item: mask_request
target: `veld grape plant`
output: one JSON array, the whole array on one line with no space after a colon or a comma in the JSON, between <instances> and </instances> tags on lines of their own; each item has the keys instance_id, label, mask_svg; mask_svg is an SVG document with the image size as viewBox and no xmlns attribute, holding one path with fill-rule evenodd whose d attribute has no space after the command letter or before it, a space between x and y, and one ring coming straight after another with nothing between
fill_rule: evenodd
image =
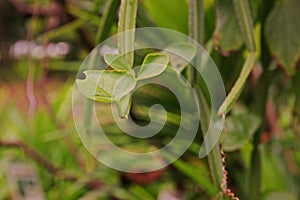
<instances>
[{"instance_id":1,"label":"veld grape plant","mask_svg":"<svg viewBox=\"0 0 300 200\"><path fill-rule=\"evenodd\" d=\"M1 133L0 140L0 199L33 198L28 188L32 187L43 199L236 199L257 200L282 199L295 200L300 198L300 139L300 72L299 68L300 50L300 23L296 23L300 15L300 0L180 0L168 1L154 0L60 1L48 1L44 2L13 0L3 5L17 10L26 25L23 29L10 25L7 30L22 30L13 37L35 41L41 49L52 43L68 44L69 53L57 57L33 56L35 51L27 51L20 56L7 61L1 56L2 70L9 74L1 79L2 110L0 124ZM184 120L196 124L196 135L182 155L175 161L167 154L153 158L158 164L170 158L170 165L154 170L142 170L155 165L155 162L129 167L144 172L120 171L108 167L97 160L97 155L91 155L84 145L86 141L77 131L90 135L94 132L92 114L93 110L98 117L98 122L106 135L115 145L127 151L141 153L158 150L172 141ZM181 102L173 92L158 84L141 84L148 80L160 80L161 76L176 85L187 96L194 92L199 115L183 120L184 112L180 110ZM160 124L164 121L161 110L154 110L155 103L165 108L165 123L161 130L150 138L136 138L126 134L117 122L122 121L132 121L137 125L145 127L153 122ZM173 41L163 48L139 48L138 30L147 27L166 28L188 36L189 40L179 41L163 33L158 37L152 32L142 37L143 42L152 37L158 43ZM216 81L213 75L204 77L203 70L210 67L208 59L215 63L222 79L222 84L217 91L224 89L224 96L212 93L206 80ZM108 163L118 163L123 158L95 138L89 138L90 143ZM209 150L205 141L209 134L215 135L218 130L222 130ZM83 107L74 105L76 95L82 95L84 99ZM210 132L212 118L218 120L224 127L215 127ZM73 118L80 116L82 127L75 126ZM29 173L15 173L8 169L23 169ZM117 33L113 39L101 46L96 46ZM215 105L212 96L219 95L219 101ZM20 99L28 99L28 105L20 103ZM112 114L112 108L116 108L117 118ZM7 39L9 34L2 35L8 41L17 39ZM79 91L74 96L73 88ZM73 111L71 106L73 94Z\"/></svg>"}]
</instances>

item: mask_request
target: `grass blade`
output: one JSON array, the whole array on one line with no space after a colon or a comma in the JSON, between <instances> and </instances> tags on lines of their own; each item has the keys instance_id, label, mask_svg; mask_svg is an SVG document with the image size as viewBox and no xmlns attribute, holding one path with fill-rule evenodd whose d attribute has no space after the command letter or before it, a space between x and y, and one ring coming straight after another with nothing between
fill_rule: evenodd
<instances>
[{"instance_id":1,"label":"grass blade","mask_svg":"<svg viewBox=\"0 0 300 200\"><path fill-rule=\"evenodd\" d=\"M133 184L128 190L129 190L129 192L136 196L136 197L140 199L155 200L155 197L151 196L153 195L147 191L146 188L141 186L137 184Z\"/></svg>"},{"instance_id":2,"label":"grass blade","mask_svg":"<svg viewBox=\"0 0 300 200\"><path fill-rule=\"evenodd\" d=\"M58 37L64 35L70 34L70 32L75 30L79 28L86 23L84 20L78 19L59 27L59 28L54 29L44 33L37 38L38 41L45 41L53 39Z\"/></svg>"},{"instance_id":3,"label":"grass blade","mask_svg":"<svg viewBox=\"0 0 300 200\"><path fill-rule=\"evenodd\" d=\"M212 197L216 196L217 192L216 188L215 187L212 183L209 177L206 177L204 172L201 170L197 168L193 167L188 163L187 163L180 159L177 159L173 164L173 166L179 170L188 177L196 183L201 187Z\"/></svg>"},{"instance_id":4,"label":"grass blade","mask_svg":"<svg viewBox=\"0 0 300 200\"><path fill-rule=\"evenodd\" d=\"M79 8L70 4L68 4L67 8L67 12L79 19L84 20L87 24L87 22L91 24L98 25L100 21L101 20L99 16L90 12Z\"/></svg>"},{"instance_id":5,"label":"grass blade","mask_svg":"<svg viewBox=\"0 0 300 200\"><path fill-rule=\"evenodd\" d=\"M106 39L108 35L113 23L120 4L120 0L108 0L105 5L104 10L104 12L101 20L99 24L97 33L96 38L96 43L99 43Z\"/></svg>"}]
</instances>

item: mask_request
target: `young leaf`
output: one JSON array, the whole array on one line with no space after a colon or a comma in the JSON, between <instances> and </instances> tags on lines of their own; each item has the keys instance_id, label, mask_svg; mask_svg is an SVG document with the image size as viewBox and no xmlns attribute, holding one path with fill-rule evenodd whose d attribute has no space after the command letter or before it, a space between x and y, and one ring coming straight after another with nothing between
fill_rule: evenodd
<instances>
[{"instance_id":1,"label":"young leaf","mask_svg":"<svg viewBox=\"0 0 300 200\"><path fill-rule=\"evenodd\" d=\"M83 72L86 76L86 79L82 80L75 80L78 88L82 94L89 98L97 101L106 102L113 102L118 100L132 91L136 85L136 81L133 75L126 72L127 71L105 70L88 70Z\"/></svg>"},{"instance_id":2,"label":"young leaf","mask_svg":"<svg viewBox=\"0 0 300 200\"><path fill-rule=\"evenodd\" d=\"M116 54L105 54L104 57L105 62L114 69L117 70L126 70L126 71L130 70L131 67L130 66L126 60L120 55Z\"/></svg>"},{"instance_id":3,"label":"young leaf","mask_svg":"<svg viewBox=\"0 0 300 200\"><path fill-rule=\"evenodd\" d=\"M184 43L180 42L182 43L176 43L172 44L164 49L163 53L169 56L170 60L170 63L174 70L180 73L192 60L195 57L196 53L196 47L189 43Z\"/></svg>"},{"instance_id":4,"label":"young leaf","mask_svg":"<svg viewBox=\"0 0 300 200\"><path fill-rule=\"evenodd\" d=\"M117 100L116 102L118 109L119 113L119 117L122 118L124 118L124 116L127 120L130 111L131 103L131 95L130 93Z\"/></svg>"},{"instance_id":5,"label":"young leaf","mask_svg":"<svg viewBox=\"0 0 300 200\"><path fill-rule=\"evenodd\" d=\"M98 101L107 103L111 102L113 98L111 94L105 91L104 89L97 86L97 81L95 81L90 77L87 76L87 78L83 80L78 79L77 81L76 79L76 84L80 92L85 96L90 99L92 99Z\"/></svg>"},{"instance_id":6,"label":"young leaf","mask_svg":"<svg viewBox=\"0 0 300 200\"><path fill-rule=\"evenodd\" d=\"M278 62L283 68L288 75L293 75L298 61L300 57L300 23L296 21L300 18L300 14L299 10L300 6L300 0L291 0L285 1L281 0L278 3L270 13L267 19L265 27L265 36L270 48L270 50Z\"/></svg>"},{"instance_id":7,"label":"young leaf","mask_svg":"<svg viewBox=\"0 0 300 200\"><path fill-rule=\"evenodd\" d=\"M169 63L169 58L167 55L160 53L151 53L146 56L140 69L138 73L137 78L139 80L150 78L157 76L163 72L166 68L168 63Z\"/></svg>"}]
</instances>

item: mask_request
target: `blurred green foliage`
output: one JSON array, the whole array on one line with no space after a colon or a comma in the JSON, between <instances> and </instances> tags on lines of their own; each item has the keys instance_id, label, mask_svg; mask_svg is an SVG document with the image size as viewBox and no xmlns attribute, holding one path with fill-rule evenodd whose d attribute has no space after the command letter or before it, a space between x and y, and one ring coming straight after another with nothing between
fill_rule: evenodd
<instances>
[{"instance_id":1,"label":"blurred green foliage","mask_svg":"<svg viewBox=\"0 0 300 200\"><path fill-rule=\"evenodd\" d=\"M200 130L194 142L183 156L166 169L144 174L131 174L119 172L104 166L91 156L84 147L76 133L71 111L73 85L76 73L82 61L97 44L118 31L118 10L121 0L104 1L56 0L39 1L31 0L0 0L0 110L0 199L11 199L11 193L6 175L6 162L31 162L36 168L47 199L159 199L167 199L171 196L181 199L225 199L230 197L220 194L221 186L214 178L219 166L215 164L216 172L212 167L210 158L198 159L198 153L202 139ZM228 171L227 187L241 199L281 199L292 200L300 198L300 137L300 72L299 68L300 34L298 19L300 5L298 0L240 1L203 0L204 26L202 43L220 70L227 92L232 93L236 80L242 77L243 83L234 92L230 102L232 106L228 111L224 132L219 142L226 155L226 166L221 163ZM133 96L131 114L140 125L149 123L148 110L154 103L159 103L165 107L169 113L167 124L159 134L149 141L153 147L160 147L163 141L169 141L177 130L180 117L177 100L171 92L157 86L151 86L138 90ZM156 26L173 29L186 34L190 33L190 1L184 0L165 1L161 0L138 0L136 27ZM101 116L101 122L110 134L110 139L122 147L140 150L144 147L145 141L134 139L123 134L113 122L109 112L110 105L103 104L105 117ZM53 51L49 46L62 42L67 45L69 51L65 54L52 55ZM19 41L35 42L18 50L27 50L20 55L10 49ZM250 66L248 73L243 74L243 66L251 52L255 55L255 64ZM247 13L244 6L249 4L251 10ZM218 148L216 152L221 159L222 153ZM184 75L188 70L180 70Z\"/></svg>"}]
</instances>

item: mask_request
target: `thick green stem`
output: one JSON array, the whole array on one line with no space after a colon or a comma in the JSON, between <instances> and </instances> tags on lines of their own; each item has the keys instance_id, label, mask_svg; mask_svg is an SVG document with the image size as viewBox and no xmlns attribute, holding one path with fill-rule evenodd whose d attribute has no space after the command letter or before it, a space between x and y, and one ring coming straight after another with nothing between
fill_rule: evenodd
<instances>
[{"instance_id":1,"label":"thick green stem","mask_svg":"<svg viewBox=\"0 0 300 200\"><path fill-rule=\"evenodd\" d=\"M118 36L118 41L119 53L124 56L127 61L130 65L131 67L133 66L134 54L134 38L135 36L134 31L136 24L136 17L138 4L138 0L121 0L121 4L119 13Z\"/></svg>"},{"instance_id":2,"label":"thick green stem","mask_svg":"<svg viewBox=\"0 0 300 200\"><path fill-rule=\"evenodd\" d=\"M223 169L223 164L221 158L220 149L218 144L217 144L208 155L208 161L210 169L211 176L213 180L215 187L219 193L222 192L222 188L223 172L222 167ZM205 138L205 133L206 133L209 126L210 115L209 106L205 97L200 87L196 86L196 92L198 96L199 103L199 107L201 111L200 122L201 126L201 130L203 134L203 138ZM228 187L226 186L224 185L224 187Z\"/></svg>"},{"instance_id":3,"label":"thick green stem","mask_svg":"<svg viewBox=\"0 0 300 200\"><path fill-rule=\"evenodd\" d=\"M205 43L204 42L204 7L203 0L190 0L189 9L189 34L191 38L192 38L201 44Z\"/></svg>"},{"instance_id":4,"label":"thick green stem","mask_svg":"<svg viewBox=\"0 0 300 200\"><path fill-rule=\"evenodd\" d=\"M205 34L204 29L204 5L203 0L190 0L189 3L189 36L196 41L201 45L205 44L204 43L204 38ZM196 83L197 83L198 78L197 77L197 71L194 67L200 67L200 60L201 56L196 56L195 65L197 66L189 66L187 73L188 80L189 80L192 86ZM198 53L202 52L199 48Z\"/></svg>"},{"instance_id":5,"label":"thick green stem","mask_svg":"<svg viewBox=\"0 0 300 200\"><path fill-rule=\"evenodd\" d=\"M190 37L196 41L201 45L205 44L204 43L204 5L203 0L189 0L189 29ZM200 122L203 135L203 139L205 136L205 134L208 128L210 117L209 110L209 106L206 99L202 93L200 88L195 84L199 82L198 75L197 71L195 67L200 68L201 60L200 61L201 55L197 55L194 62L197 66L189 66L188 71L188 79L190 83L196 90L197 94L199 98L199 105L202 112L200 118ZM219 145L215 145L215 146L209 154L208 157L208 161L213 182L217 191L220 193L222 192L222 186L223 173L222 168L223 166L220 152ZM198 54L201 53L201 49L198 49Z\"/></svg>"}]
</instances>

